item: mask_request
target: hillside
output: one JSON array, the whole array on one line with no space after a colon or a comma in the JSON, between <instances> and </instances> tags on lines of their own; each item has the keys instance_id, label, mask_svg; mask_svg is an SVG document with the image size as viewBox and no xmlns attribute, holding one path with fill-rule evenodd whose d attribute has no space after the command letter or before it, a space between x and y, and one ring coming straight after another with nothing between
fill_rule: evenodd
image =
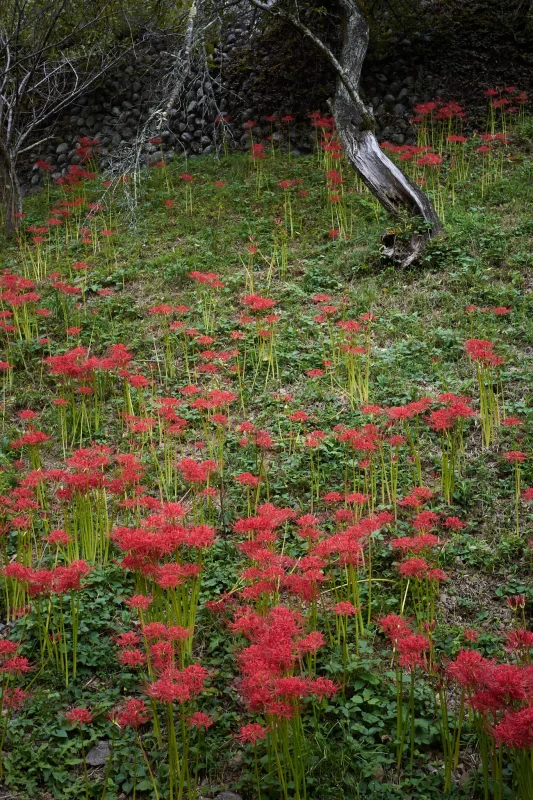
<instances>
[{"instance_id":1,"label":"hillside","mask_svg":"<svg viewBox=\"0 0 533 800\"><path fill-rule=\"evenodd\" d=\"M2 245L2 534L0 670L3 676L1 798L215 798L326 798L531 798L531 662L533 418L532 122L521 113L510 120L491 104L486 133L462 142L460 115L435 119L434 110L421 110L418 148L384 145L431 195L447 229L412 270L400 270L381 256L380 237L387 227L409 235L413 223L390 220L341 157L330 121L318 120L316 153L296 158L275 148L252 147L250 154L210 155L156 166L110 184L98 171L98 146L87 147L85 164L26 200L18 241Z\"/></svg>"}]
</instances>

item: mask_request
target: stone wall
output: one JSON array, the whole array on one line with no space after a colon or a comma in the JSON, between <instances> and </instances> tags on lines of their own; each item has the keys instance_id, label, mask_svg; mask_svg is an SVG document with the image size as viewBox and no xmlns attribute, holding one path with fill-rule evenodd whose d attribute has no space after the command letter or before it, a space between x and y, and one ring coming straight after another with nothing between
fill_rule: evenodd
<instances>
[{"instance_id":1,"label":"stone wall","mask_svg":"<svg viewBox=\"0 0 533 800\"><path fill-rule=\"evenodd\" d=\"M229 147L245 149L249 146L248 120L255 121L254 142L273 134L281 147L289 147L288 124L265 122L265 116L291 114L297 119L290 127L290 144L295 154L308 152L313 148L314 134L306 117L315 109L327 114L327 99L333 92L334 80L328 66L316 53L311 44L292 31L258 27L252 14L240 15L223 32L214 49L212 74L193 80L186 88L179 105L171 111L165 128L152 133L161 137L162 143L143 142L142 161L149 164L161 160L161 153L167 161L184 154L191 156L209 153L221 145L221 127L216 120L222 115L229 115L229 121L224 127L224 135ZM171 40L161 32L141 44L115 74L108 76L98 88L75 102L67 115L56 121L54 138L31 154L21 170L25 191L40 184L43 172L34 163L41 158L51 165L53 178L59 177L80 160L76 145L80 136L96 137L101 142L103 167L112 153L115 157L136 138L161 90L161 80L170 65ZM475 114L483 114L486 104L482 89L490 85L490 63L484 73L479 67L479 60L470 59L476 68L468 75L468 53L464 64L457 60L458 44L451 64L446 58L446 39L416 34L410 39L398 39L388 44L385 55L370 50L366 60L361 83L363 94L375 109L378 138L399 144L415 142L415 133L409 121L415 105L438 97L471 103ZM495 81L505 69L507 82L525 79L516 65L500 53L501 71L495 73ZM518 68L525 67L517 57Z\"/></svg>"}]
</instances>

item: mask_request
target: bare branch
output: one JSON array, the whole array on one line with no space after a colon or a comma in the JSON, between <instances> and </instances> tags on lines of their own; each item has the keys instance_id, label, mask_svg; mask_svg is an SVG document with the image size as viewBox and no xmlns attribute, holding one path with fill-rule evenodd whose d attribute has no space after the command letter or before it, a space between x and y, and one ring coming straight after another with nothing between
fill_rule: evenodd
<instances>
[{"instance_id":1,"label":"bare branch","mask_svg":"<svg viewBox=\"0 0 533 800\"><path fill-rule=\"evenodd\" d=\"M169 97L166 107L167 112L172 109L190 73L191 55L193 44L194 25L198 10L195 0L192 0L189 12L182 58L181 59L181 65L180 74L175 86Z\"/></svg>"},{"instance_id":2,"label":"bare branch","mask_svg":"<svg viewBox=\"0 0 533 800\"><path fill-rule=\"evenodd\" d=\"M290 23L315 45L315 46L326 58L343 84L347 93L368 128L374 128L373 112L363 103L358 90L360 71L353 75L347 65L337 59L332 50L309 28L296 16L277 7L277 3L266 3L261 0L248 0L252 5L279 19ZM357 8L350 0L341 0L341 5L346 8L351 7ZM358 12L360 18L363 19L362 15ZM363 58L366 53L366 45ZM368 31L366 40L368 42Z\"/></svg>"}]
</instances>

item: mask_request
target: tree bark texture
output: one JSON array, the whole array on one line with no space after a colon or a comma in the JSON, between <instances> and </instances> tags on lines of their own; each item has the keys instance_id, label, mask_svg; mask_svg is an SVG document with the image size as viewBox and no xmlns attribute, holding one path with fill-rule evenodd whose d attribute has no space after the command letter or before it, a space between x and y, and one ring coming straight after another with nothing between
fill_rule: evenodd
<instances>
[{"instance_id":1,"label":"tree bark texture","mask_svg":"<svg viewBox=\"0 0 533 800\"><path fill-rule=\"evenodd\" d=\"M389 232L384 237L385 253L400 260L406 267L417 259L428 239L442 232L440 220L428 196L406 176L403 172L381 149L374 132L374 117L372 109L365 105L359 95L359 85L362 67L368 44L368 24L354 0L338 0L344 12L344 24L342 52L339 60L343 74L338 74L336 92L331 108L346 156L362 180L386 210L397 217L404 210L412 215L421 217L427 227L425 232L412 235L408 242L402 241Z\"/></svg>"},{"instance_id":2,"label":"tree bark texture","mask_svg":"<svg viewBox=\"0 0 533 800\"><path fill-rule=\"evenodd\" d=\"M17 228L17 219L16 214L22 213L22 198L19 180L16 171L16 166L8 150L0 138L0 197L5 214L4 225L5 234L9 238L13 236Z\"/></svg>"},{"instance_id":3,"label":"tree bark texture","mask_svg":"<svg viewBox=\"0 0 533 800\"><path fill-rule=\"evenodd\" d=\"M375 135L375 120L372 108L364 103L359 93L361 71L368 47L369 33L368 23L355 0L337 0L343 16L342 50L338 56L304 24L300 18L280 8L276 2L265 3L261 0L249 0L253 5L272 15L291 23L305 36L310 39L329 62L337 77L336 92L330 106L343 147L347 158L364 183L385 209L394 216L400 217L403 212L418 218L424 223L425 231L414 233L407 239L397 236L395 231L387 231L383 236L384 254L407 266L419 257L428 239L444 231L439 218L428 196L406 176L403 172L381 149Z\"/></svg>"}]
</instances>

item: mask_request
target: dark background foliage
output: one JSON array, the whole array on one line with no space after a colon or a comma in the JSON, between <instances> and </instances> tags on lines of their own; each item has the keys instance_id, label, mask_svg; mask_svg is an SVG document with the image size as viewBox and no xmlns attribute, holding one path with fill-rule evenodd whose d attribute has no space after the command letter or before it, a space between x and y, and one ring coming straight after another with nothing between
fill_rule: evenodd
<instances>
[{"instance_id":1,"label":"dark background foliage","mask_svg":"<svg viewBox=\"0 0 533 800\"><path fill-rule=\"evenodd\" d=\"M496 85L515 83L523 89L531 88L533 72L533 5L523 0L435 0L429 3L418 0L367 0L361 3L369 19L371 33L363 84L371 84L373 74L384 64L416 70L421 66L434 77L435 89L442 89L446 99L452 98L473 108L485 109L484 89ZM331 94L333 78L330 68L311 43L287 23L269 20L260 34L247 44L230 66L227 76L232 84L245 82L246 88L261 111L268 113L273 109L283 109L299 114L318 108L325 109L327 99ZM319 4L309 4L304 16L310 26L334 46L339 36L339 18L336 3L332 0Z\"/></svg>"}]
</instances>

